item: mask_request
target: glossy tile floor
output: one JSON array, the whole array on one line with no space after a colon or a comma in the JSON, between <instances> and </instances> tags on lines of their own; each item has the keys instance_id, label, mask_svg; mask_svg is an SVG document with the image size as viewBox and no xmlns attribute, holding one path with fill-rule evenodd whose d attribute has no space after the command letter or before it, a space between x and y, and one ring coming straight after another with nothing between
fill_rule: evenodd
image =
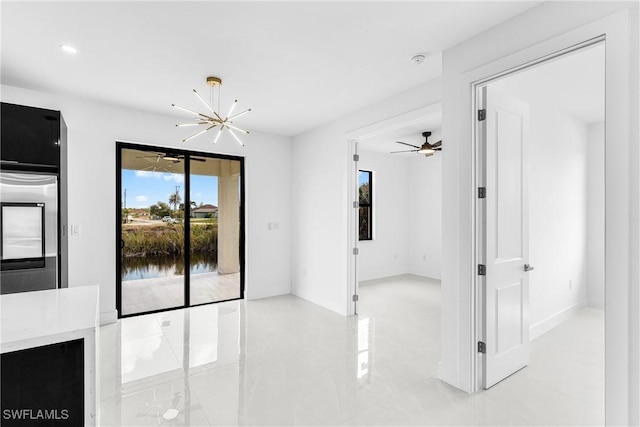
<instances>
[{"instance_id":1,"label":"glossy tile floor","mask_svg":"<svg viewBox=\"0 0 640 427\"><path fill-rule=\"evenodd\" d=\"M191 425L603 425L604 316L600 310L584 309L568 321L532 342L531 365L487 391L470 395L446 385L436 378L440 331L440 282L409 275L362 283L360 315L348 319L291 295L252 301L236 301L127 319L101 328L101 424L110 426Z\"/></svg>"},{"instance_id":2,"label":"glossy tile floor","mask_svg":"<svg viewBox=\"0 0 640 427\"><path fill-rule=\"evenodd\" d=\"M184 305L184 275L122 281L122 311L124 315L147 312ZM190 285L191 305L206 303L214 301L222 301L239 298L240 294L240 273L222 275L217 272L192 274Z\"/></svg>"}]
</instances>

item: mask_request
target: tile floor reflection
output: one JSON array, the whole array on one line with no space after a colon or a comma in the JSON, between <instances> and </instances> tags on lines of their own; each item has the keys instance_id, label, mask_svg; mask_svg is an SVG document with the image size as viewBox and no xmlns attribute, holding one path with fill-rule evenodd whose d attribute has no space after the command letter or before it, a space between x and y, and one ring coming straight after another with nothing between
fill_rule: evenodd
<instances>
[{"instance_id":1,"label":"tile floor reflection","mask_svg":"<svg viewBox=\"0 0 640 427\"><path fill-rule=\"evenodd\" d=\"M125 319L101 328L101 386L100 423L105 426L310 425L602 425L604 400L603 312L586 309L532 343L531 365L488 391L471 395L452 388L436 379L440 330L440 282L412 276L362 283L360 316L346 318L291 295L252 301L235 301Z\"/></svg>"}]
</instances>

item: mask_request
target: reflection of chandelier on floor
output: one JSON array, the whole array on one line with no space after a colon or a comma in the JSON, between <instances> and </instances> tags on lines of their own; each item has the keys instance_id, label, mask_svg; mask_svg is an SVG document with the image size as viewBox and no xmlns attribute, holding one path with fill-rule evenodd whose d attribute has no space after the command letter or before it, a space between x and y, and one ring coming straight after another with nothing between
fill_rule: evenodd
<instances>
[{"instance_id":1,"label":"reflection of chandelier on floor","mask_svg":"<svg viewBox=\"0 0 640 427\"><path fill-rule=\"evenodd\" d=\"M207 77L206 82L210 89L210 100L208 103L194 88L193 91L196 96L206 107L210 112L207 114L200 113L174 104L172 106L186 112L197 116L193 118L198 122L194 123L177 124L176 127L181 127L206 125L206 128L182 140L185 142L217 127L218 132L214 139L213 143L216 144L220 136L226 128L229 132L240 145L245 146L233 130L248 134L250 131L243 130L233 125L233 120L251 111L251 108L236 114L232 115L238 101L236 99L232 104L230 109L224 119L219 113L213 109L213 92L216 87L218 90L218 111L220 111L220 87L222 83L221 79L217 77Z\"/></svg>"}]
</instances>

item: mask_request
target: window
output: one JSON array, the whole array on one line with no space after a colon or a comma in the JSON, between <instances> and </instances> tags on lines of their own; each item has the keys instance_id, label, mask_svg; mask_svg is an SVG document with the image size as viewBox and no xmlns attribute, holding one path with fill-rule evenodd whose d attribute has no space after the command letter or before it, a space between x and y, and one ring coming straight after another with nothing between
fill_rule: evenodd
<instances>
[{"instance_id":1,"label":"window","mask_svg":"<svg viewBox=\"0 0 640 427\"><path fill-rule=\"evenodd\" d=\"M372 211L372 172L370 171L360 170L358 175L359 203L359 240L372 240L372 226L373 222Z\"/></svg>"}]
</instances>

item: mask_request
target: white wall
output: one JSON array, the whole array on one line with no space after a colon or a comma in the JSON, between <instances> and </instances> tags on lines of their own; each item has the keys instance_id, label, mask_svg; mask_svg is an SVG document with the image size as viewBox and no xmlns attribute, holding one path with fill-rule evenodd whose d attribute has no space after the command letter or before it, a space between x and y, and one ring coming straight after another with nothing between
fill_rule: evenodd
<instances>
[{"instance_id":1,"label":"white wall","mask_svg":"<svg viewBox=\"0 0 640 427\"><path fill-rule=\"evenodd\" d=\"M349 147L345 134L368 125L438 102L441 98L441 80L437 79L396 95L334 122L306 132L293 138L292 147L293 177L292 199L293 213L292 246L293 260L292 285L294 294L345 316L349 311L348 293L348 259L349 255L348 216L352 208L348 196L348 174L352 167L349 157Z\"/></svg>"},{"instance_id":2,"label":"white wall","mask_svg":"<svg viewBox=\"0 0 640 427\"><path fill-rule=\"evenodd\" d=\"M536 85L546 84L536 73L539 69L530 73L524 72L513 78L507 78L491 84L492 89L504 91L529 105L530 116L528 153L529 215L529 261L535 268L529 275L529 305L530 339L534 339L559 324L576 311L587 305L591 279L587 269L604 271L604 199L595 197L589 189L592 184L604 190L603 155L588 160L592 140L587 123L562 111L548 95L535 90ZM587 222L592 210L602 212L599 223L593 218L592 224ZM591 250L592 254L601 254L601 259L588 259L590 245L601 245ZM601 241L589 240L593 235L593 228L602 232ZM602 276L599 289L593 290L603 292L604 280ZM603 147L603 133L599 141L601 151Z\"/></svg>"},{"instance_id":3,"label":"white wall","mask_svg":"<svg viewBox=\"0 0 640 427\"><path fill-rule=\"evenodd\" d=\"M407 273L409 269L409 247L408 243L409 235L415 228L415 224L411 219L409 208L410 192L411 184L409 180L408 168L410 160L405 157L395 156L371 151L359 150L360 158L359 169L373 171L373 209L374 239L370 241L359 241L358 270L359 280L367 280L392 276Z\"/></svg>"},{"instance_id":4,"label":"white wall","mask_svg":"<svg viewBox=\"0 0 640 427\"><path fill-rule=\"evenodd\" d=\"M587 125L546 103L530 103L529 186L529 262L535 269L530 274L530 323L532 339L564 320L564 316L586 305L587 284L586 280L587 258Z\"/></svg>"},{"instance_id":5,"label":"white wall","mask_svg":"<svg viewBox=\"0 0 640 427\"><path fill-rule=\"evenodd\" d=\"M522 73L491 84L492 88L505 91L529 105L530 116L529 155L529 261L536 269L530 273L530 339L534 339L563 321L574 312L587 305L597 308L604 308L604 123L591 125L562 111L547 94L535 88L546 83L537 70Z\"/></svg>"},{"instance_id":6,"label":"white wall","mask_svg":"<svg viewBox=\"0 0 640 427\"><path fill-rule=\"evenodd\" d=\"M604 161L605 133L604 122L588 124L588 138L587 159L588 167L587 186L588 190L587 201L587 306L604 310L605 294L605 273L604 269L605 249L605 210L604 206L605 198L605 178Z\"/></svg>"},{"instance_id":7,"label":"white wall","mask_svg":"<svg viewBox=\"0 0 640 427\"><path fill-rule=\"evenodd\" d=\"M631 138L638 136L638 6L636 2L546 2L533 9L445 51L443 57L443 140L447 141L448 150L443 150L443 257L442 288L442 358L438 373L442 379L464 390L473 391L477 389L474 321L473 274L473 213L474 197L471 83L599 35L607 34L606 68L607 113L606 140L606 228L606 278L607 282L606 309L606 424L628 424L639 419L638 402L639 386L638 363L630 364L630 360L638 360L638 335L640 327L635 316L640 299L631 284L638 281L639 238L638 231L638 204L640 188L636 172L640 163L637 149ZM631 11L613 15L617 11L631 7Z\"/></svg>"},{"instance_id":8,"label":"white wall","mask_svg":"<svg viewBox=\"0 0 640 427\"><path fill-rule=\"evenodd\" d=\"M196 138L183 145L180 141L184 134L173 126L180 118L146 113L93 102L82 99L55 95L9 86L2 86L2 101L12 103L60 110L68 127L68 158L69 224L81 225L81 234L69 238L69 286L99 284L101 288L101 319L103 323L115 321L116 243L116 190L115 141L131 141L161 146L245 156L246 198L246 297L251 298L290 293L291 179L290 138L254 133L245 137L246 149L242 148L231 139L221 139L215 147L206 139ZM266 225L270 222L279 222L279 229L269 231Z\"/></svg>"},{"instance_id":9,"label":"white wall","mask_svg":"<svg viewBox=\"0 0 640 427\"><path fill-rule=\"evenodd\" d=\"M416 275L438 279L441 279L442 250L442 151L430 157L418 156L411 159L409 165L409 183L411 190L409 201L409 221L410 225L409 242L409 272ZM443 150L447 149L446 142L443 142ZM440 140L439 136L432 139L436 141Z\"/></svg>"}]
</instances>

